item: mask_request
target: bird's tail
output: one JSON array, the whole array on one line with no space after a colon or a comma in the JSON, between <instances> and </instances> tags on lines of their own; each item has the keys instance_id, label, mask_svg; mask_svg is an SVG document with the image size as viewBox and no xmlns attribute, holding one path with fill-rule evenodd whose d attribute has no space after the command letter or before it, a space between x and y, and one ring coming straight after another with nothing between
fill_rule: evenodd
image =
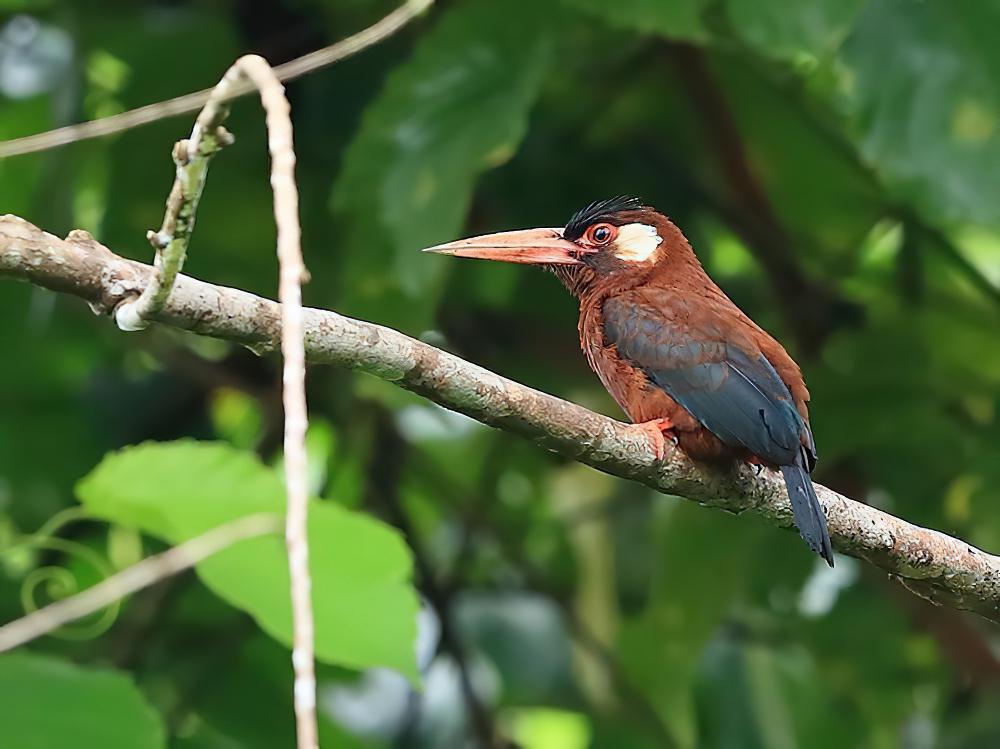
<instances>
[{"instance_id":1,"label":"bird's tail","mask_svg":"<svg viewBox=\"0 0 1000 749\"><path fill-rule=\"evenodd\" d=\"M786 484L793 512L794 521L803 539L813 551L826 560L830 567L834 566L831 543L825 516L814 489L809 473L800 458L795 465L780 466Z\"/></svg>"}]
</instances>

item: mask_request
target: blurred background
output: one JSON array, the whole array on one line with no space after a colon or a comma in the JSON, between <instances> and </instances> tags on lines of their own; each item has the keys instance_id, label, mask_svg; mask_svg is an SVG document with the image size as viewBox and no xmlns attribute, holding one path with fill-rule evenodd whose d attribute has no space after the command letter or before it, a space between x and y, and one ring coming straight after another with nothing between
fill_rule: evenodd
<instances>
[{"instance_id":1,"label":"blurred background","mask_svg":"<svg viewBox=\"0 0 1000 749\"><path fill-rule=\"evenodd\" d=\"M418 248L473 233L560 224L590 200L633 193L666 213L685 231L711 274L743 309L778 337L801 363L813 396L811 415L820 455L816 478L846 495L1000 552L1000 2L994 0L443 0L380 47L288 85L296 130L309 303L392 326L536 388L621 417L578 351L575 305L553 276L534 269L421 256ZM330 747L582 747L969 749L1000 745L1000 635L993 624L918 600L873 567L844 557L827 570L793 534L677 500L564 460L366 376L316 367L309 372L311 477L317 496L395 527L410 550L421 614L404 650L415 651L421 686L392 669L321 663L319 700L324 741ZM165 545L118 523L62 522L76 504L73 486L111 450L149 440L216 439L273 465L280 449L279 362L232 346L159 328L127 336L75 300L4 281L0 299L0 621L81 586ZM252 50L279 64L374 23L395 5L387 0L0 0L0 139L103 116L212 85L238 55ZM189 572L132 597L109 622L91 621L31 646L55 668L112 670L136 683L153 736L100 745L217 749L293 745L288 650ZM146 229L159 227L173 171L169 150L194 121L187 115L106 138L0 161L0 207L58 235L82 227L120 254L149 261ZM277 280L264 125L256 100L238 101L228 124L237 140L213 162L186 273L274 297ZM37 695L58 716L90 687Z\"/></svg>"}]
</instances>

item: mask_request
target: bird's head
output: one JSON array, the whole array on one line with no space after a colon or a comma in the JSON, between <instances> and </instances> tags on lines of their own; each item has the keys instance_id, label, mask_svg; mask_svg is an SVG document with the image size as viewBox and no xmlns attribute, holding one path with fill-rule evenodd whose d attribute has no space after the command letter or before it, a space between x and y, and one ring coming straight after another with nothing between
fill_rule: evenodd
<instances>
[{"instance_id":1,"label":"bird's head","mask_svg":"<svg viewBox=\"0 0 1000 749\"><path fill-rule=\"evenodd\" d=\"M672 254L681 253L692 258L690 247L678 228L663 215L634 198L620 197L593 203L574 214L564 228L538 228L483 235L431 247L424 251L457 256L548 266L575 292L603 280L626 281L630 278L642 279Z\"/></svg>"}]
</instances>

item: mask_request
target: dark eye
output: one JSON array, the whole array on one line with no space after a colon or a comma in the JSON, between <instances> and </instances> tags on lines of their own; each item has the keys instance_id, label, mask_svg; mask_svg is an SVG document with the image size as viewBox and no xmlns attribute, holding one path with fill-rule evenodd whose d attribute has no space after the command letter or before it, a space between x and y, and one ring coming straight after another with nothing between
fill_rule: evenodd
<instances>
[{"instance_id":1,"label":"dark eye","mask_svg":"<svg viewBox=\"0 0 1000 749\"><path fill-rule=\"evenodd\" d=\"M587 231L587 238L590 243L597 245L605 245L612 241L617 233L616 229L613 225L606 223L600 223L589 227Z\"/></svg>"}]
</instances>

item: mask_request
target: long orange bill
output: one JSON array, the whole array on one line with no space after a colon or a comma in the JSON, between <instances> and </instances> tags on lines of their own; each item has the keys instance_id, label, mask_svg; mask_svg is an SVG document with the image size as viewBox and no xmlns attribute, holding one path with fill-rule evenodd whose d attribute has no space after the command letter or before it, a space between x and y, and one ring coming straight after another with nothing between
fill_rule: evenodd
<instances>
[{"instance_id":1,"label":"long orange bill","mask_svg":"<svg viewBox=\"0 0 1000 749\"><path fill-rule=\"evenodd\" d=\"M484 235L430 247L422 251L464 257L477 258L527 264L551 264L574 265L581 264L580 256L590 251L562 237L562 229L552 228L537 228Z\"/></svg>"}]
</instances>

